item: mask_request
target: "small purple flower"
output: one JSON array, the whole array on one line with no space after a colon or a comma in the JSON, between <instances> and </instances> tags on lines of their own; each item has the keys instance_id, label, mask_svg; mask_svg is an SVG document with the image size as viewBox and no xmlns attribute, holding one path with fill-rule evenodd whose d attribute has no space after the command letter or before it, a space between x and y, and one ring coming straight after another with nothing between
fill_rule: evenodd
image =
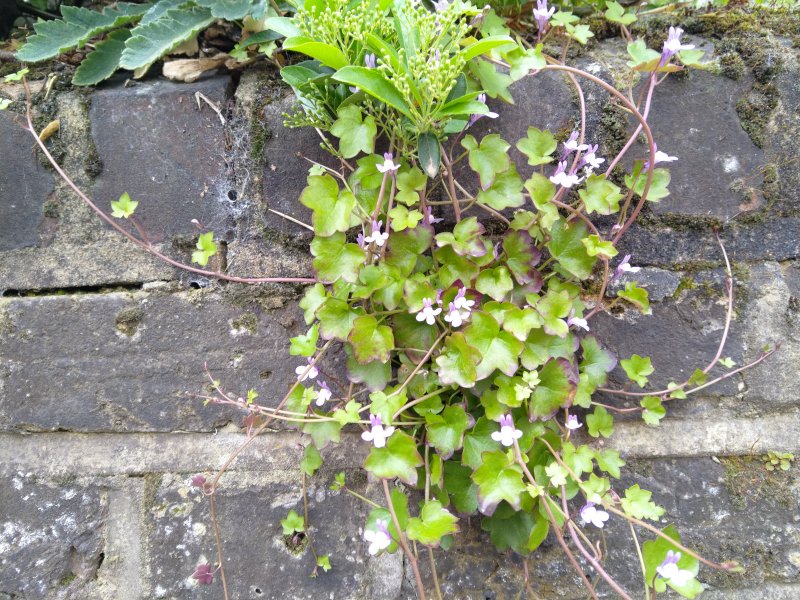
<instances>
[{"instance_id":1,"label":"small purple flower","mask_svg":"<svg viewBox=\"0 0 800 600\"><path fill-rule=\"evenodd\" d=\"M668 155L668 154L659 150L658 149L656 144L654 144L655 150L655 159L654 164L657 164L667 162L673 162L678 160L678 157ZM648 159L643 165L644 170L650 168L650 162Z\"/></svg>"},{"instance_id":2,"label":"small purple flower","mask_svg":"<svg viewBox=\"0 0 800 600\"><path fill-rule=\"evenodd\" d=\"M562 151L564 152L563 156L565 157L571 153L577 151L582 152L589 149L589 146L586 144L578 144L579 133L577 131L573 131L567 141L563 143L564 150Z\"/></svg>"},{"instance_id":3,"label":"small purple flower","mask_svg":"<svg viewBox=\"0 0 800 600\"><path fill-rule=\"evenodd\" d=\"M682 28L670 27L668 37L663 46L660 66L664 66L668 63L672 56L683 50L693 49L695 46L691 44L682 44L680 38L683 32Z\"/></svg>"},{"instance_id":4,"label":"small purple flower","mask_svg":"<svg viewBox=\"0 0 800 600\"><path fill-rule=\"evenodd\" d=\"M386 440L392 435L395 430L393 426L383 428L380 416L376 415L370 415L370 419L371 427L370 431L363 432L361 436L363 440L373 442L374 446L378 448L383 448L386 444Z\"/></svg>"},{"instance_id":5,"label":"small purple flower","mask_svg":"<svg viewBox=\"0 0 800 600\"><path fill-rule=\"evenodd\" d=\"M364 62L366 67L372 69L376 68L376 58L375 54L371 53L369 53L364 57Z\"/></svg>"},{"instance_id":6,"label":"small purple flower","mask_svg":"<svg viewBox=\"0 0 800 600\"><path fill-rule=\"evenodd\" d=\"M312 364L313 362L311 358L308 358L308 365L301 365L296 367L295 372L297 376L299 381L304 381L308 379L315 379L319 372L317 368ZM306 372L307 368L309 370Z\"/></svg>"},{"instance_id":7,"label":"small purple flower","mask_svg":"<svg viewBox=\"0 0 800 600\"><path fill-rule=\"evenodd\" d=\"M427 225L433 225L437 223L442 222L444 219L433 216L432 210L430 206L426 206L424 210L423 217L423 222Z\"/></svg>"},{"instance_id":8,"label":"small purple flower","mask_svg":"<svg viewBox=\"0 0 800 600\"><path fill-rule=\"evenodd\" d=\"M607 512L596 508L595 502L588 502L585 506L580 509L580 517L584 524L590 523L596 527L603 529L605 522L609 520L610 516Z\"/></svg>"},{"instance_id":9,"label":"small purple flower","mask_svg":"<svg viewBox=\"0 0 800 600\"><path fill-rule=\"evenodd\" d=\"M582 425L578 420L577 415L572 414L568 414L567 416L565 425L567 429L571 430L575 430L579 429Z\"/></svg>"},{"instance_id":10,"label":"small purple flower","mask_svg":"<svg viewBox=\"0 0 800 600\"><path fill-rule=\"evenodd\" d=\"M574 316L574 310L572 310L568 319L567 320L567 326L574 326L578 328L584 329L585 331L589 331L589 327L586 319L580 318Z\"/></svg>"},{"instance_id":11,"label":"small purple flower","mask_svg":"<svg viewBox=\"0 0 800 600\"><path fill-rule=\"evenodd\" d=\"M210 564L206 563L197 566L191 577L196 580L199 584L208 585L213 582L214 573L212 569Z\"/></svg>"},{"instance_id":12,"label":"small purple flower","mask_svg":"<svg viewBox=\"0 0 800 600\"><path fill-rule=\"evenodd\" d=\"M636 273L640 271L642 267L634 267L629 264L630 259L632 255L626 254L615 270L612 280L620 277L626 273Z\"/></svg>"},{"instance_id":13,"label":"small purple flower","mask_svg":"<svg viewBox=\"0 0 800 600\"><path fill-rule=\"evenodd\" d=\"M437 48L434 53L433 59L435 63L439 63L441 59L441 54L440 49Z\"/></svg>"},{"instance_id":14,"label":"small purple flower","mask_svg":"<svg viewBox=\"0 0 800 600\"><path fill-rule=\"evenodd\" d=\"M327 401L331 399L332 393L327 383L321 380L319 383L321 389L317 393L315 401L317 406L321 406Z\"/></svg>"},{"instance_id":15,"label":"small purple flower","mask_svg":"<svg viewBox=\"0 0 800 600\"><path fill-rule=\"evenodd\" d=\"M365 237L362 231L357 236L357 243L362 249L366 247L368 245L365 241Z\"/></svg>"},{"instance_id":16,"label":"small purple flower","mask_svg":"<svg viewBox=\"0 0 800 600\"><path fill-rule=\"evenodd\" d=\"M206 478L202 475L198 474L191 478L191 482L192 486L196 487L204 491L206 484Z\"/></svg>"},{"instance_id":17,"label":"small purple flower","mask_svg":"<svg viewBox=\"0 0 800 600\"><path fill-rule=\"evenodd\" d=\"M434 7L437 12L441 12L445 10L449 5L449 0L438 0L433 2Z\"/></svg>"},{"instance_id":18,"label":"small purple flower","mask_svg":"<svg viewBox=\"0 0 800 600\"><path fill-rule=\"evenodd\" d=\"M575 174L571 174L566 171L567 163L566 161L560 161L554 174L549 177L550 181L557 185L567 188L569 188L580 183L581 178Z\"/></svg>"},{"instance_id":19,"label":"small purple flower","mask_svg":"<svg viewBox=\"0 0 800 600\"><path fill-rule=\"evenodd\" d=\"M460 327L470 316L470 311L460 311L455 304L451 302L448 309L448 314L444 315L444 320L449 323L454 328Z\"/></svg>"},{"instance_id":20,"label":"small purple flower","mask_svg":"<svg viewBox=\"0 0 800 600\"><path fill-rule=\"evenodd\" d=\"M389 236L388 232L384 233L381 232L382 221L377 221L373 220L372 226L372 230L370 236L364 238L364 243L375 243L376 246L381 247L384 245Z\"/></svg>"},{"instance_id":21,"label":"small purple flower","mask_svg":"<svg viewBox=\"0 0 800 600\"><path fill-rule=\"evenodd\" d=\"M369 554L373 556L377 554L391 545L392 540L387 528L388 522L384 520L378 519L375 523L375 530L364 530L364 539L370 543L368 550Z\"/></svg>"},{"instance_id":22,"label":"small purple flower","mask_svg":"<svg viewBox=\"0 0 800 600\"><path fill-rule=\"evenodd\" d=\"M476 301L466 299L466 287L462 286L459 290L456 296L453 301L453 303L457 309L471 311Z\"/></svg>"},{"instance_id":23,"label":"small purple flower","mask_svg":"<svg viewBox=\"0 0 800 600\"><path fill-rule=\"evenodd\" d=\"M493 119L497 118L499 116L498 113L491 111L484 113L475 113L470 116L470 120L467 127L471 126L481 118L486 117ZM476 101L481 103L486 104L487 98L485 93L481 93L476 97Z\"/></svg>"},{"instance_id":24,"label":"small purple flower","mask_svg":"<svg viewBox=\"0 0 800 600\"><path fill-rule=\"evenodd\" d=\"M598 149L598 143L593 146L589 145L586 154L582 158L581 162L581 166L586 166L592 170L598 169L603 162L605 162L605 159L597 157L596 153Z\"/></svg>"},{"instance_id":25,"label":"small purple flower","mask_svg":"<svg viewBox=\"0 0 800 600\"><path fill-rule=\"evenodd\" d=\"M433 308L432 305L435 299L425 298L423 301L423 307L416 315L416 319L419 323L424 321L429 325L435 324L436 316L442 312L442 308Z\"/></svg>"},{"instance_id":26,"label":"small purple flower","mask_svg":"<svg viewBox=\"0 0 800 600\"><path fill-rule=\"evenodd\" d=\"M437 289L436 292L435 301L437 305L442 305L442 298L443 290L441 289Z\"/></svg>"},{"instance_id":27,"label":"small purple flower","mask_svg":"<svg viewBox=\"0 0 800 600\"><path fill-rule=\"evenodd\" d=\"M520 430L515 428L512 417L510 414L500 416L500 423L501 427L499 432L493 432L491 436L493 440L499 442L504 446L509 447L513 445L515 440L521 439L523 432Z\"/></svg>"},{"instance_id":28,"label":"small purple flower","mask_svg":"<svg viewBox=\"0 0 800 600\"><path fill-rule=\"evenodd\" d=\"M547 0L537 0L537 8L533 8L533 15L536 20L540 36L545 32L549 24L549 20L553 15L556 9L555 7L548 8Z\"/></svg>"},{"instance_id":29,"label":"small purple flower","mask_svg":"<svg viewBox=\"0 0 800 600\"><path fill-rule=\"evenodd\" d=\"M386 173L388 172L394 175L394 174L400 167L400 165L393 162L393 154L387 151L384 155L384 162L381 164L375 166L377 170L382 173Z\"/></svg>"},{"instance_id":30,"label":"small purple flower","mask_svg":"<svg viewBox=\"0 0 800 600\"><path fill-rule=\"evenodd\" d=\"M660 577L679 587L684 585L695 576L690 571L681 569L676 565L681 557L681 553L668 550L667 555L663 562L655 569Z\"/></svg>"}]
</instances>

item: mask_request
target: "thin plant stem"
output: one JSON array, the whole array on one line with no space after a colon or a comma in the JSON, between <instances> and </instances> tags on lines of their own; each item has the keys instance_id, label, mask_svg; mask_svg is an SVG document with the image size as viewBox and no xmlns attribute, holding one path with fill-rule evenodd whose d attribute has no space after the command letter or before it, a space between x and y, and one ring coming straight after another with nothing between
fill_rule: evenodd
<instances>
[{"instance_id":1,"label":"thin plant stem","mask_svg":"<svg viewBox=\"0 0 800 600\"><path fill-rule=\"evenodd\" d=\"M385 496L388 507L390 513L398 535L398 542L409 561L413 571L420 600L426 600L426 596L421 576L418 565L417 558L411 551L407 544L405 537L398 520L392 501L387 479L381 479Z\"/></svg>"},{"instance_id":2,"label":"thin plant stem","mask_svg":"<svg viewBox=\"0 0 800 600\"><path fill-rule=\"evenodd\" d=\"M438 576L435 563L433 550L429 545L428 547L429 561L434 583L436 593L438 600L443 600L443 596L441 590Z\"/></svg>"},{"instance_id":3,"label":"thin plant stem","mask_svg":"<svg viewBox=\"0 0 800 600\"><path fill-rule=\"evenodd\" d=\"M641 569L644 582L645 600L650 600L650 594L649 590L650 586L648 584L646 576L646 570L640 544L633 525L631 522L628 522L632 537L635 546Z\"/></svg>"},{"instance_id":4,"label":"thin plant stem","mask_svg":"<svg viewBox=\"0 0 800 600\"><path fill-rule=\"evenodd\" d=\"M233 276L222 273L194 267L171 258L159 251L150 243L137 237L121 226L101 209L80 189L55 160L44 143L40 140L32 121L30 91L26 80L25 82L26 96L26 115L27 125L26 129L34 138L40 149L61 179L73 190L84 203L88 206L104 221L126 238L150 254L166 263L185 271L212 278L238 283L316 283L316 278L282 277L249 278Z\"/></svg>"}]
</instances>

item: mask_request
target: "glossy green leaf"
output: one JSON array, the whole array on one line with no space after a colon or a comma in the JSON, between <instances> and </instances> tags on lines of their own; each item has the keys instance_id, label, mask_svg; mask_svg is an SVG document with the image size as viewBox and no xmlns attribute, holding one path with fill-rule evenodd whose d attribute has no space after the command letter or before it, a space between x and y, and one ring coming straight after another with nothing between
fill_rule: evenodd
<instances>
[{"instance_id":1,"label":"glossy green leaf","mask_svg":"<svg viewBox=\"0 0 800 600\"><path fill-rule=\"evenodd\" d=\"M324 282L331 283L340 279L352 283L357 281L359 269L367 258L363 249L356 244L346 242L344 233L337 233L328 237L315 237L311 244L311 252L314 257L313 266L319 279Z\"/></svg>"},{"instance_id":2,"label":"glossy green leaf","mask_svg":"<svg viewBox=\"0 0 800 600\"><path fill-rule=\"evenodd\" d=\"M439 414L425 414L427 437L427 443L435 448L444 460L449 459L455 451L460 449L463 445L465 432L473 426L474 420L460 405L449 405Z\"/></svg>"},{"instance_id":3,"label":"glossy green leaf","mask_svg":"<svg viewBox=\"0 0 800 600\"><path fill-rule=\"evenodd\" d=\"M282 45L285 50L293 51L307 55L334 69L341 69L349 64L347 57L343 54L341 50L327 43L316 41L308 37L302 36L293 36L285 39Z\"/></svg>"},{"instance_id":4,"label":"glossy green leaf","mask_svg":"<svg viewBox=\"0 0 800 600\"><path fill-rule=\"evenodd\" d=\"M473 347L477 349L482 359L477 366L476 376L479 380L488 377L496 370L511 376L516 372L518 365L518 357L525 345L511 334L505 331L501 331L498 322L490 315L480 311L472 311L470 324L464 331L465 340Z\"/></svg>"},{"instance_id":5,"label":"glossy green leaf","mask_svg":"<svg viewBox=\"0 0 800 600\"><path fill-rule=\"evenodd\" d=\"M446 385L455 384L464 388L470 388L474 386L477 379L477 366L481 360L481 354L479 350L469 344L463 333L457 332L445 338L444 351L435 358L439 377L442 383Z\"/></svg>"},{"instance_id":6,"label":"glossy green leaf","mask_svg":"<svg viewBox=\"0 0 800 600\"><path fill-rule=\"evenodd\" d=\"M624 196L619 187L601 175L592 174L586 180L584 188L580 189L578 193L586 208L588 214L595 212L604 215L609 215L619 211L619 203Z\"/></svg>"},{"instance_id":7,"label":"glossy green leaf","mask_svg":"<svg viewBox=\"0 0 800 600\"><path fill-rule=\"evenodd\" d=\"M588 254L582 240L586 235L586 225L580 221L569 224L565 221L560 220L553 225L550 232L551 238L547 245L552 256L558 261L559 265L572 275L581 280L587 279L591 274L592 268L596 260Z\"/></svg>"},{"instance_id":8,"label":"glossy green leaf","mask_svg":"<svg viewBox=\"0 0 800 600\"><path fill-rule=\"evenodd\" d=\"M560 358L548 361L539 373L540 382L534 390L529 403L529 414L531 419L547 420L553 416L559 408L570 406L577 386L577 374L574 366L565 359Z\"/></svg>"},{"instance_id":9,"label":"glossy green leaf","mask_svg":"<svg viewBox=\"0 0 800 600\"><path fill-rule=\"evenodd\" d=\"M489 134L484 137L479 144L472 135L467 135L460 144L469 152L468 157L470 166L479 176L482 189L487 190L493 183L498 173L506 171L510 165L510 161L507 151L511 146L496 134Z\"/></svg>"},{"instance_id":10,"label":"glossy green leaf","mask_svg":"<svg viewBox=\"0 0 800 600\"><path fill-rule=\"evenodd\" d=\"M644 519L657 520L664 514L665 510L657 505L651 500L652 492L642 489L636 484L626 490L621 500L621 506L626 513L638 519Z\"/></svg>"},{"instance_id":11,"label":"glossy green leaf","mask_svg":"<svg viewBox=\"0 0 800 600\"><path fill-rule=\"evenodd\" d=\"M652 374L654 370L649 357L642 357L637 354L633 354L629 359L620 360L620 364L623 368L630 379L636 382L642 389L648 382L648 376Z\"/></svg>"},{"instance_id":12,"label":"glossy green leaf","mask_svg":"<svg viewBox=\"0 0 800 600\"><path fill-rule=\"evenodd\" d=\"M523 481L523 472L520 466L513 462L509 462L509 458L503 451L483 452L481 466L472 474L472 479L478 486L478 508L482 514L492 516L499 502L504 500L516 509L520 509L521 495L526 492L526 487Z\"/></svg>"},{"instance_id":13,"label":"glossy green leaf","mask_svg":"<svg viewBox=\"0 0 800 600\"><path fill-rule=\"evenodd\" d=\"M380 70L356 66L346 66L338 67L329 65L339 69L332 77L336 80L351 86L359 87L368 94L396 109L409 118L414 119L403 96L383 74Z\"/></svg>"},{"instance_id":14,"label":"glossy green leaf","mask_svg":"<svg viewBox=\"0 0 800 600\"><path fill-rule=\"evenodd\" d=\"M391 327L379 324L375 317L368 315L355 318L352 331L347 339L352 343L355 357L359 363L366 364L376 360L383 362L388 362L391 351L394 347L394 339Z\"/></svg>"},{"instance_id":15,"label":"glossy green leaf","mask_svg":"<svg viewBox=\"0 0 800 600\"><path fill-rule=\"evenodd\" d=\"M408 435L401 431L395 431L388 439L384 448L373 447L365 463L365 469L376 477L390 479L395 477L409 485L415 485L418 477L416 469L424 464L422 457L418 452L416 442Z\"/></svg>"},{"instance_id":16,"label":"glossy green leaf","mask_svg":"<svg viewBox=\"0 0 800 600\"><path fill-rule=\"evenodd\" d=\"M608 438L613 434L614 427L613 418L603 406L597 406L592 413L586 415L586 422L589 434L593 437L597 437L601 436Z\"/></svg>"},{"instance_id":17,"label":"glossy green leaf","mask_svg":"<svg viewBox=\"0 0 800 600\"><path fill-rule=\"evenodd\" d=\"M377 133L377 126L373 117L369 115L364 118L360 108L354 105L350 105L339 108L338 117L330 129L331 133L339 138L339 150L345 158L351 158L361 153L371 154L374 149L375 138Z\"/></svg>"},{"instance_id":18,"label":"glossy green leaf","mask_svg":"<svg viewBox=\"0 0 800 600\"><path fill-rule=\"evenodd\" d=\"M457 524L458 519L446 509L436 500L429 500L424 503L421 509L419 518L415 517L410 519L406 531L409 539L430 547L438 547L443 536L460 531Z\"/></svg>"},{"instance_id":19,"label":"glossy green leaf","mask_svg":"<svg viewBox=\"0 0 800 600\"><path fill-rule=\"evenodd\" d=\"M557 143L553 134L549 131L544 131L530 126L527 131L527 137L520 139L516 145L519 150L528 157L528 164L534 166L550 163L553 159L551 154L557 149Z\"/></svg>"}]
</instances>

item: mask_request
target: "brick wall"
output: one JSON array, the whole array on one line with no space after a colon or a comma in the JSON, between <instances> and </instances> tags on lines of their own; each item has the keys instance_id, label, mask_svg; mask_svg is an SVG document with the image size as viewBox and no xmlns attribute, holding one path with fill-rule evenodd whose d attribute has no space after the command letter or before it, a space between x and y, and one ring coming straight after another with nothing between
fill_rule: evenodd
<instances>
[{"instance_id":1,"label":"brick wall","mask_svg":"<svg viewBox=\"0 0 800 600\"><path fill-rule=\"evenodd\" d=\"M274 406L294 377L288 338L304 331L295 286L221 284L176 271L141 252L101 223L33 153L31 141L8 113L0 113L0 539L0 599L82 599L221 598L219 583L198 588L189 577L200 558L216 559L206 499L188 485L192 474L214 472L243 440L240 414L192 398L204 389L204 364L233 391L255 388L264 402ZM735 317L727 354L740 364L757 356L764 344L784 344L769 362L687 401L673 402L660 430L622 419L611 442L629 462L624 480L650 488L689 543L713 559L741 559L744 575L701 574L711 600L780 600L800 597L800 486L795 465L788 472L768 473L760 457L768 451L800 452L800 333L800 163L796 161L800 119L800 52L785 38L769 35L762 40L777 67L767 70L747 67L737 80L712 70L673 78L659 88L652 122L660 148L681 158L672 167L671 196L654 205L627 237L621 251L631 253L654 302L652 315L602 315L592 327L618 355L650 355L657 369L656 384L685 377L714 355L725 317L723 262L710 230L720 223L736 276ZM103 207L128 190L151 237L168 254L188 260L197 219L226 242L222 259L233 275L308 275L308 232L266 209L309 218L298 201L308 161L325 159L313 131L283 129L281 116L292 104L273 74L253 69L235 80L222 75L185 85L153 80L124 86L121 80L89 93L60 84L38 106L43 121L59 117L62 131L50 143L71 176ZM365 450L352 434L324 452L326 466L309 484L311 522L317 546L333 555L334 571L311 580L312 559L308 549L287 547L279 522L290 508L301 508L300 436L285 430L261 435L233 465L219 492L219 513L232 598L414 598L399 555L369 559L359 533L367 509L328 487L333 473L345 469L366 495L376 491L358 472ZM440 555L440 575L446 598L516 598L524 586L519 559L489 552L478 519L471 520L458 547ZM478 125L517 139L528 125L571 128L577 116L568 84L556 75L518 83L515 106L502 108L503 119ZM552 539L533 555L532 586L542 598L583 599L579 585ZM621 122L598 87L586 86L590 135L611 149ZM633 591L640 584L625 526L610 526L609 570ZM612 82L623 61L620 42L608 39L578 59L586 69ZM747 110L768 85L779 100L756 120ZM201 92L223 109L225 123L205 104L196 105L195 92ZM324 368L340 370L342 356L333 356ZM718 40L694 39L713 53ZM19 88L4 87L0 94L19 94Z\"/></svg>"}]
</instances>

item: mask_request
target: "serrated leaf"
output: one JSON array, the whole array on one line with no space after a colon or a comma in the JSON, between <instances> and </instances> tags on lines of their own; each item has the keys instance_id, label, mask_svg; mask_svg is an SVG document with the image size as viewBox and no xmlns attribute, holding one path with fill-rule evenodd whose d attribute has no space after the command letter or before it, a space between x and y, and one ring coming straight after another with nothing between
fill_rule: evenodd
<instances>
[{"instance_id":1,"label":"serrated leaf","mask_svg":"<svg viewBox=\"0 0 800 600\"><path fill-rule=\"evenodd\" d=\"M449 405L439 414L425 414L427 437L427 443L435 448L442 458L446 460L450 458L454 452L463 446L465 432L473 425L474 419L464 411L463 407L456 405Z\"/></svg>"},{"instance_id":2,"label":"serrated leaf","mask_svg":"<svg viewBox=\"0 0 800 600\"><path fill-rule=\"evenodd\" d=\"M202 7L210 9L213 17L219 19L224 19L230 21L241 19L250 13L253 5L253 0L194 0L196 4Z\"/></svg>"},{"instance_id":3,"label":"serrated leaf","mask_svg":"<svg viewBox=\"0 0 800 600\"><path fill-rule=\"evenodd\" d=\"M150 4L119 3L100 12L74 6L62 6L62 20L40 21L34 25L35 35L28 38L27 42L17 53L17 58L23 62L38 62L53 57L74 47L81 47L90 39L104 32L124 25L139 18L150 8Z\"/></svg>"},{"instance_id":4,"label":"serrated leaf","mask_svg":"<svg viewBox=\"0 0 800 600\"><path fill-rule=\"evenodd\" d=\"M586 421L589 434L593 437L598 437L601 435L607 438L613 434L614 427L613 418L603 406L597 406L594 411L586 416Z\"/></svg>"},{"instance_id":5,"label":"serrated leaf","mask_svg":"<svg viewBox=\"0 0 800 600\"><path fill-rule=\"evenodd\" d=\"M619 187L606 179L603 175L592 174L587 179L584 187L578 192L581 199L584 203L589 214L596 212L603 215L609 215L619 211L619 202L624 197Z\"/></svg>"},{"instance_id":6,"label":"serrated leaf","mask_svg":"<svg viewBox=\"0 0 800 600\"><path fill-rule=\"evenodd\" d=\"M464 331L464 335L468 344L477 349L482 358L476 369L477 380L487 378L496 370L511 376L516 372L518 365L518 357L524 346L522 342L506 331L501 331L498 323L492 316L481 311L473 311L470 324Z\"/></svg>"},{"instance_id":7,"label":"serrated leaf","mask_svg":"<svg viewBox=\"0 0 800 600\"><path fill-rule=\"evenodd\" d=\"M648 376L652 374L654 370L649 357L643 357L635 354L630 357L619 362L630 379L636 382L642 389L648 382Z\"/></svg>"},{"instance_id":8,"label":"serrated leaf","mask_svg":"<svg viewBox=\"0 0 800 600\"><path fill-rule=\"evenodd\" d=\"M634 13L626 13L625 8L617 2L613 0L607 0L606 5L607 9L604 14L605 18L610 21L624 25L629 25L638 19Z\"/></svg>"},{"instance_id":9,"label":"serrated leaf","mask_svg":"<svg viewBox=\"0 0 800 600\"><path fill-rule=\"evenodd\" d=\"M635 282L629 282L625 284L625 289L617 291L617 296L624 299L638 307L643 314L651 314L648 291L643 288L639 288Z\"/></svg>"},{"instance_id":10,"label":"serrated leaf","mask_svg":"<svg viewBox=\"0 0 800 600\"><path fill-rule=\"evenodd\" d=\"M636 484L626 490L624 496L621 500L621 506L626 513L638 519L644 519L657 520L664 514L665 510L657 505L651 500L652 492L642 489Z\"/></svg>"},{"instance_id":11,"label":"serrated leaf","mask_svg":"<svg viewBox=\"0 0 800 600\"><path fill-rule=\"evenodd\" d=\"M488 516L492 515L500 501L504 500L516 509L520 508L521 495L527 490L523 480L523 470L515 463L510 463L506 454L500 450L492 452L485 452L482 456L482 465L472 474L472 479L478 486L478 499L480 512Z\"/></svg>"},{"instance_id":12,"label":"serrated leaf","mask_svg":"<svg viewBox=\"0 0 800 600\"><path fill-rule=\"evenodd\" d=\"M540 382L534 390L529 403L529 415L531 420L537 419L546 420L552 417L560 407L570 407L577 385L577 374L574 366L563 358L549 360L539 373Z\"/></svg>"},{"instance_id":13,"label":"serrated leaf","mask_svg":"<svg viewBox=\"0 0 800 600\"><path fill-rule=\"evenodd\" d=\"M292 509L288 513L286 518L282 519L280 522L282 526L284 536L288 536L298 532L304 532L305 528L305 522L302 516L299 515L296 511Z\"/></svg>"},{"instance_id":14,"label":"serrated leaf","mask_svg":"<svg viewBox=\"0 0 800 600\"><path fill-rule=\"evenodd\" d=\"M594 257L598 256L603 258L610 259L618 254L618 250L616 249L611 241L601 240L597 234L591 234L581 240L589 256Z\"/></svg>"},{"instance_id":15,"label":"serrated leaf","mask_svg":"<svg viewBox=\"0 0 800 600\"><path fill-rule=\"evenodd\" d=\"M330 128L331 133L339 138L339 148L344 158L352 158L360 153L373 154L375 138L377 132L377 126L373 117L369 115L364 119L360 108L355 105L347 105L339 109L337 119Z\"/></svg>"},{"instance_id":16,"label":"serrated leaf","mask_svg":"<svg viewBox=\"0 0 800 600\"><path fill-rule=\"evenodd\" d=\"M207 232L198 236L198 240L196 246L198 250L192 253L191 261L196 263L202 266L206 266L210 257L214 256L217 252L217 246L214 240L214 236L213 232Z\"/></svg>"},{"instance_id":17,"label":"serrated leaf","mask_svg":"<svg viewBox=\"0 0 800 600\"><path fill-rule=\"evenodd\" d=\"M304 451L303 459L301 461L301 469L308 477L313 476L314 472L321 466L323 462L320 453L314 445L309 444Z\"/></svg>"},{"instance_id":18,"label":"serrated leaf","mask_svg":"<svg viewBox=\"0 0 800 600\"><path fill-rule=\"evenodd\" d=\"M134 212L138 205L138 201L133 201L127 192L124 192L117 201L111 201L112 212L112 216L116 218L128 218L133 215Z\"/></svg>"},{"instance_id":19,"label":"serrated leaf","mask_svg":"<svg viewBox=\"0 0 800 600\"><path fill-rule=\"evenodd\" d=\"M497 174L506 171L510 165L510 161L507 151L511 146L496 134L489 134L484 137L479 144L472 135L467 135L460 144L468 151L468 159L471 168L478 173L482 189L487 190L495 180Z\"/></svg>"},{"instance_id":20,"label":"serrated leaf","mask_svg":"<svg viewBox=\"0 0 800 600\"><path fill-rule=\"evenodd\" d=\"M122 54L120 61L120 68L135 70L148 66L173 50L183 42L193 37L213 22L214 18L208 9L197 7L185 9L173 9L168 11L160 18L147 24L137 27L130 38L126 42L126 47Z\"/></svg>"},{"instance_id":21,"label":"serrated leaf","mask_svg":"<svg viewBox=\"0 0 800 600\"><path fill-rule=\"evenodd\" d=\"M416 469L424 464L422 457L418 452L416 442L409 436L401 431L395 431L388 439L384 448L373 447L365 463L365 469L377 477L389 479L397 477L409 485L415 485L418 477Z\"/></svg>"},{"instance_id":22,"label":"serrated leaf","mask_svg":"<svg viewBox=\"0 0 800 600\"><path fill-rule=\"evenodd\" d=\"M519 150L528 157L528 164L534 166L550 163L553 159L551 155L557 149L557 143L553 134L549 131L544 131L530 126L527 131L527 137L519 140L516 145Z\"/></svg>"},{"instance_id":23,"label":"serrated leaf","mask_svg":"<svg viewBox=\"0 0 800 600\"><path fill-rule=\"evenodd\" d=\"M659 426L661 419L666 415L666 410L663 406L662 401L658 396L646 396L641 400L641 405L643 409L642 413L642 417L645 423L652 426Z\"/></svg>"},{"instance_id":24,"label":"serrated leaf","mask_svg":"<svg viewBox=\"0 0 800 600\"><path fill-rule=\"evenodd\" d=\"M587 279L591 274L592 268L596 260L588 254L582 240L586 235L586 225L580 221L570 224L563 220L559 220L550 229L551 240L546 244L551 254L566 271L581 280Z\"/></svg>"},{"instance_id":25,"label":"serrated leaf","mask_svg":"<svg viewBox=\"0 0 800 600\"><path fill-rule=\"evenodd\" d=\"M80 86L95 85L111 76L119 66L120 59L125 47L125 41L132 35L129 29L120 29L111 32L105 40L96 44L94 51L87 55L76 70L72 80L73 85Z\"/></svg>"},{"instance_id":26,"label":"serrated leaf","mask_svg":"<svg viewBox=\"0 0 800 600\"><path fill-rule=\"evenodd\" d=\"M344 233L337 233L328 237L315 237L311 244L311 252L314 257L313 266L319 279L324 282L331 283L341 279L350 283L355 283L358 278L358 271L366 259L366 255L363 249L356 244L346 242Z\"/></svg>"},{"instance_id":27,"label":"serrated leaf","mask_svg":"<svg viewBox=\"0 0 800 600\"><path fill-rule=\"evenodd\" d=\"M338 232L345 232L349 227L351 215L356 205L356 199L348 189L340 191L337 181L329 174L309 176L307 180L308 184L301 194L299 200L304 205L312 210L312 222L315 234L325 237L333 235Z\"/></svg>"},{"instance_id":28,"label":"serrated leaf","mask_svg":"<svg viewBox=\"0 0 800 600\"><path fill-rule=\"evenodd\" d=\"M419 518L415 517L410 519L406 531L409 539L427 546L437 547L444 536L459 531L457 524L458 519L441 505L439 501L431 500L424 503L420 512Z\"/></svg>"},{"instance_id":29,"label":"serrated leaf","mask_svg":"<svg viewBox=\"0 0 800 600\"><path fill-rule=\"evenodd\" d=\"M392 329L385 325L380 325L376 319L370 315L359 317L354 321L352 331L347 339L352 343L355 357L359 363L366 364L376 360L383 362L389 362L390 353L394 346L394 341Z\"/></svg>"},{"instance_id":30,"label":"serrated leaf","mask_svg":"<svg viewBox=\"0 0 800 600\"><path fill-rule=\"evenodd\" d=\"M445 346L443 351L435 360L439 377L442 383L446 385L455 384L465 388L470 388L474 386L477 379L477 366L481 360L481 353L468 343L463 333L457 332L445 338Z\"/></svg>"}]
</instances>

